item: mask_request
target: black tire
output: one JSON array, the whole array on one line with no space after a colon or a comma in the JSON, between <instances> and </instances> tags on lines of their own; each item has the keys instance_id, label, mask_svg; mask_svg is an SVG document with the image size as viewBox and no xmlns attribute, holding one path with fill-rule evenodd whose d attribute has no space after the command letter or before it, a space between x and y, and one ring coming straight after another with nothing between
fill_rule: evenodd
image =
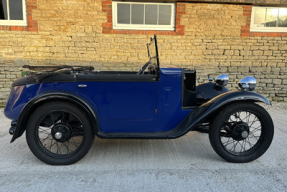
<instances>
[{"instance_id":1,"label":"black tire","mask_svg":"<svg viewBox=\"0 0 287 192\"><path fill-rule=\"evenodd\" d=\"M90 120L82 110L76 106L70 103L60 102L55 102L51 103L48 103L37 108L30 117L27 124L26 134L26 138L29 148L37 158L46 163L52 165L67 165L75 163L84 157L88 152L94 140L94 135Z\"/></svg>"},{"instance_id":2,"label":"black tire","mask_svg":"<svg viewBox=\"0 0 287 192\"><path fill-rule=\"evenodd\" d=\"M252 161L258 158L266 152L270 145L272 141L274 133L274 129L273 122L270 116L266 110L257 104L251 103L236 103L226 107L220 111L219 115L215 117L209 134L209 139L212 146L216 153L221 157L227 161L237 163L244 163Z\"/></svg>"}]
</instances>

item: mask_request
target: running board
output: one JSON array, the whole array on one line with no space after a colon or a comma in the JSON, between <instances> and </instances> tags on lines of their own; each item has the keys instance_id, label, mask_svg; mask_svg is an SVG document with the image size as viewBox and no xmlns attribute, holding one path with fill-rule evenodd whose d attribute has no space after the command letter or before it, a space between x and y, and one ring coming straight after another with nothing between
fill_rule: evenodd
<instances>
[{"instance_id":1,"label":"running board","mask_svg":"<svg viewBox=\"0 0 287 192\"><path fill-rule=\"evenodd\" d=\"M194 131L197 126L200 122L198 117L204 113L206 111L207 107L199 107L199 108L192 110L187 116L178 126L173 129L169 131L161 132L143 132L139 133L135 132L127 133L104 133L100 131L96 134L101 138L112 139L172 139L180 137L184 135L190 131Z\"/></svg>"}]
</instances>

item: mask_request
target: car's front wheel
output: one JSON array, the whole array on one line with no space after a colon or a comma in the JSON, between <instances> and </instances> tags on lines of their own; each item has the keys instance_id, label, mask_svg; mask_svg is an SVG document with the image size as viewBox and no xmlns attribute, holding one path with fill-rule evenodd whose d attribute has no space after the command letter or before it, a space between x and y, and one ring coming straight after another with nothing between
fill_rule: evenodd
<instances>
[{"instance_id":1,"label":"car's front wheel","mask_svg":"<svg viewBox=\"0 0 287 192\"><path fill-rule=\"evenodd\" d=\"M26 135L27 142L30 149L37 158L48 164L55 165L68 165L77 162L87 154L93 142L94 136L91 124L89 119L83 111L73 104L62 102L53 102L41 106L34 111L27 124Z\"/></svg>"},{"instance_id":2,"label":"car's front wheel","mask_svg":"<svg viewBox=\"0 0 287 192\"><path fill-rule=\"evenodd\" d=\"M273 122L270 116L265 109L258 105L253 103L236 103L223 109L218 115L215 119L212 125L209 135L210 142L212 146L216 153L224 159L231 162L242 163L253 161L263 155L269 147L271 143L273 138L274 130Z\"/></svg>"}]
</instances>

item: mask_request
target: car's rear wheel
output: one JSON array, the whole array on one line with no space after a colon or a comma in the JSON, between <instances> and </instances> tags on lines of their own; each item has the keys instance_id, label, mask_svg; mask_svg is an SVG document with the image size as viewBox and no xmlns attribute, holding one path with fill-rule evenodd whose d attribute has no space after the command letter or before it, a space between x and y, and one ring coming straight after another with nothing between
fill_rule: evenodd
<instances>
[{"instance_id":1,"label":"car's rear wheel","mask_svg":"<svg viewBox=\"0 0 287 192\"><path fill-rule=\"evenodd\" d=\"M68 165L77 162L87 154L93 142L94 136L91 124L89 119L83 111L73 104L62 102L53 102L41 106L34 111L29 120L27 125L26 136L27 142L30 149L37 158L48 164L55 165Z\"/></svg>"},{"instance_id":2,"label":"car's rear wheel","mask_svg":"<svg viewBox=\"0 0 287 192\"><path fill-rule=\"evenodd\" d=\"M224 159L231 162L242 163L253 161L263 155L269 147L271 143L273 138L274 130L273 122L270 116L265 109L258 105L253 103L237 103L227 107L223 109L215 119L212 125L209 135L210 142L212 146L216 153Z\"/></svg>"}]
</instances>

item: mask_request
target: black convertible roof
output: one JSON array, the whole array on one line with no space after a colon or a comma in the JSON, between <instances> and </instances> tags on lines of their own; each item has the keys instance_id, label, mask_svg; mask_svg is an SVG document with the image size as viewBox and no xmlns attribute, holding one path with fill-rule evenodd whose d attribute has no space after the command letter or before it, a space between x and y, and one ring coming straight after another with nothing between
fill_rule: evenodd
<instances>
[{"instance_id":1,"label":"black convertible roof","mask_svg":"<svg viewBox=\"0 0 287 192\"><path fill-rule=\"evenodd\" d=\"M74 72L81 71L90 71L94 70L94 67L84 66L71 66L67 65L55 66L50 65L46 66L42 65L44 66L36 66L24 65L23 68L26 68L30 70L36 71L40 71L53 72L64 69L69 69L71 71L76 71Z\"/></svg>"}]
</instances>

